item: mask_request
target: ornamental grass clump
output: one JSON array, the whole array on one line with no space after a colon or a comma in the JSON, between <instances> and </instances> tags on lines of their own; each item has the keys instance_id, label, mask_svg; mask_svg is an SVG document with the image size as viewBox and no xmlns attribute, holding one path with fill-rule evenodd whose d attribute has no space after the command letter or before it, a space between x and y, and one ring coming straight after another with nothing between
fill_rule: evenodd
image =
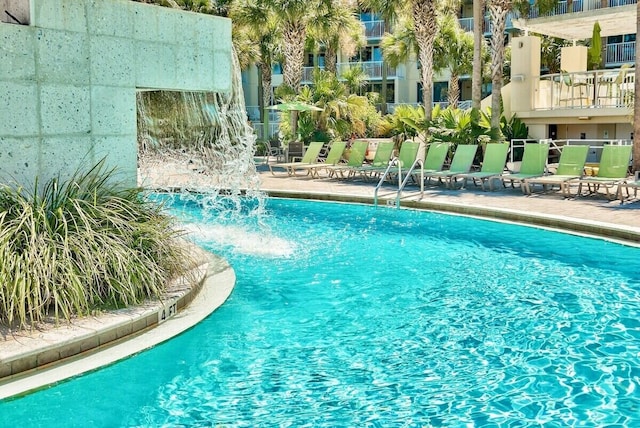
<instances>
[{"instance_id":1,"label":"ornamental grass clump","mask_svg":"<svg viewBox=\"0 0 640 428\"><path fill-rule=\"evenodd\" d=\"M87 314L96 309L119 307L140 303L144 299L161 295L170 279L182 273L188 264L184 245L178 239L181 232L176 229L173 218L162 213L162 207L141 197L139 188L124 188L114 182L114 170L105 170L103 160L87 172L78 172L68 181L52 179L39 190L27 191L20 187L0 186L0 321L10 326L33 326L51 316L57 321Z\"/></svg>"}]
</instances>

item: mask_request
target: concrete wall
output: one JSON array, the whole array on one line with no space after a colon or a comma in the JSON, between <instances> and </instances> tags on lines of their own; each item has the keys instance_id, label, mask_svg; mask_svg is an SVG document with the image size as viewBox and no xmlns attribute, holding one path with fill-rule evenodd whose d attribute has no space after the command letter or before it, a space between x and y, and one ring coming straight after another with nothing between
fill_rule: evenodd
<instances>
[{"instance_id":1,"label":"concrete wall","mask_svg":"<svg viewBox=\"0 0 640 428\"><path fill-rule=\"evenodd\" d=\"M137 177L136 108L136 91L140 89L157 89L225 92L231 91L231 22L227 19L181 11L124 0L30 0L30 26L0 23L0 182L16 181L29 185L37 175L41 182L59 174L66 178L80 166L91 165L106 156L108 165L116 167L127 184L134 185Z\"/></svg>"}]
</instances>

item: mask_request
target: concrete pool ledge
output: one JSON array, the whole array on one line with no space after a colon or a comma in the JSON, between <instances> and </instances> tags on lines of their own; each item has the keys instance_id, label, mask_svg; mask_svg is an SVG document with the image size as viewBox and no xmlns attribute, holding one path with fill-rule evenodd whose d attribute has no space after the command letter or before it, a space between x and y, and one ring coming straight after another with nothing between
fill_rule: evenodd
<instances>
[{"instance_id":1,"label":"concrete pool ledge","mask_svg":"<svg viewBox=\"0 0 640 428\"><path fill-rule=\"evenodd\" d=\"M78 319L69 324L34 332L19 332L7 336L0 346L0 399L22 394L104 366L154 346L174 337L197 324L225 302L235 286L235 273L226 260L200 250L199 256L206 257L191 271L196 281L188 285L184 282L173 284L161 301L155 300L136 307L103 313L98 316Z\"/></svg>"}]
</instances>

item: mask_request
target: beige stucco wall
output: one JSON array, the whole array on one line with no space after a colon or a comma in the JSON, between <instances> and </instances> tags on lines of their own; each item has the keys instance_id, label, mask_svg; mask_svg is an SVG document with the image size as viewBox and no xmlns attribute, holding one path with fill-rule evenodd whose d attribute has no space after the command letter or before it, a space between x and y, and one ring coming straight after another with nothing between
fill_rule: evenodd
<instances>
[{"instance_id":1,"label":"beige stucco wall","mask_svg":"<svg viewBox=\"0 0 640 428\"><path fill-rule=\"evenodd\" d=\"M30 0L30 26L0 23L0 154L0 182L17 181L24 184L32 183L37 175L41 183L52 176L68 176L81 166L89 166L105 156L109 166L115 166L126 183L135 185L137 161L135 94L138 89L155 89L228 92L231 88L231 23L228 19L186 12L124 0Z\"/></svg>"}]
</instances>

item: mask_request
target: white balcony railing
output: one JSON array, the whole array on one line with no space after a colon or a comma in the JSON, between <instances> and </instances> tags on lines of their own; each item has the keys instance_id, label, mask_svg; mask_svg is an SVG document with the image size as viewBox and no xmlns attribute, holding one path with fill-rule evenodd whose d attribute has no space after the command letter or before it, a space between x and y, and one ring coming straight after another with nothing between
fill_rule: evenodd
<instances>
[{"instance_id":1,"label":"white balcony railing","mask_svg":"<svg viewBox=\"0 0 640 428\"><path fill-rule=\"evenodd\" d=\"M303 67L303 73L301 81L304 83L309 83L313 81L313 73L316 67ZM318 68L324 69L324 67L320 67Z\"/></svg>"},{"instance_id":2,"label":"white balcony railing","mask_svg":"<svg viewBox=\"0 0 640 428\"><path fill-rule=\"evenodd\" d=\"M540 14L537 7L533 6L530 11L528 17L529 19L536 18L543 16L549 16L588 11L606 8L636 4L637 0L606 0L604 3L600 0L577 0L569 1L563 0L565 1L559 1L556 7L551 11L544 14Z\"/></svg>"},{"instance_id":3,"label":"white balcony railing","mask_svg":"<svg viewBox=\"0 0 640 428\"><path fill-rule=\"evenodd\" d=\"M384 64L383 61L366 61L364 62L358 62L338 63L337 66L338 74L340 75L352 67L362 67L363 71L368 77L370 79L382 79L382 72ZM396 69L387 65L387 78L393 78L397 77Z\"/></svg>"},{"instance_id":4,"label":"white balcony railing","mask_svg":"<svg viewBox=\"0 0 640 428\"><path fill-rule=\"evenodd\" d=\"M366 21L362 22L365 28L365 36L369 39L381 39L385 32L385 22L382 20L375 20L373 21Z\"/></svg>"},{"instance_id":5,"label":"white balcony railing","mask_svg":"<svg viewBox=\"0 0 640 428\"><path fill-rule=\"evenodd\" d=\"M539 110L571 109L610 108L622 108L627 109L634 98L635 69L630 68L623 68L615 70L601 70L585 72L553 74L536 77L537 96L534 100L534 109Z\"/></svg>"},{"instance_id":6,"label":"white balcony railing","mask_svg":"<svg viewBox=\"0 0 640 428\"><path fill-rule=\"evenodd\" d=\"M465 18L461 18L458 20L461 28L464 31L468 32L472 32L474 28L474 21L473 17L469 17Z\"/></svg>"},{"instance_id":7,"label":"white balcony railing","mask_svg":"<svg viewBox=\"0 0 640 428\"><path fill-rule=\"evenodd\" d=\"M607 43L606 48L605 63L608 65L619 65L629 63L635 63L635 51L636 43L634 40L633 42L611 43Z\"/></svg>"}]
</instances>

